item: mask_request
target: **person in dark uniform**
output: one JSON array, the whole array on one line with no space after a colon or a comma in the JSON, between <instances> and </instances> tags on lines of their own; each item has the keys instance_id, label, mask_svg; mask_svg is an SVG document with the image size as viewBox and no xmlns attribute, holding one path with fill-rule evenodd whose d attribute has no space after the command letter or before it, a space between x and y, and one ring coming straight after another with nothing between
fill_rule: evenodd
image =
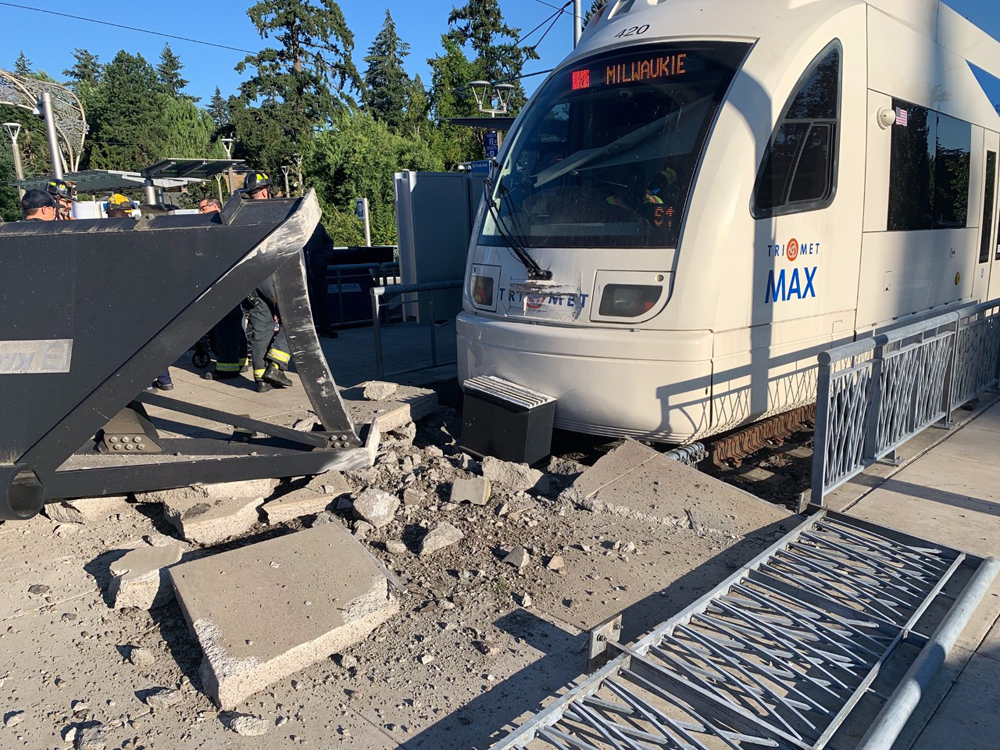
<instances>
[{"instance_id":1,"label":"person in dark uniform","mask_svg":"<svg viewBox=\"0 0 1000 750\"><path fill-rule=\"evenodd\" d=\"M288 345L280 325L280 315L272 281L269 277L250 294L244 304L247 315L253 372L258 392L264 393L275 387L281 388L293 386L293 382L285 374L291 360ZM244 181L244 196L252 200L267 200L270 196L271 181L263 172L249 172Z\"/></svg>"},{"instance_id":2,"label":"person in dark uniform","mask_svg":"<svg viewBox=\"0 0 1000 750\"><path fill-rule=\"evenodd\" d=\"M55 179L48 182L45 190L52 196L56 206L56 220L72 220L73 188L70 184L63 180L59 179Z\"/></svg>"},{"instance_id":3,"label":"person in dark uniform","mask_svg":"<svg viewBox=\"0 0 1000 750\"><path fill-rule=\"evenodd\" d=\"M24 221L54 221L56 217L56 204L52 197L46 190L33 189L25 192L21 200L21 205Z\"/></svg>"},{"instance_id":4,"label":"person in dark uniform","mask_svg":"<svg viewBox=\"0 0 1000 750\"><path fill-rule=\"evenodd\" d=\"M236 379L247 365L247 339L244 327L245 313L241 302L214 326L210 334L211 345L216 355L216 363L214 371L203 373L202 378L212 380ZM209 197L199 201L198 207L200 214L214 214L222 212L222 204L217 198Z\"/></svg>"}]
</instances>

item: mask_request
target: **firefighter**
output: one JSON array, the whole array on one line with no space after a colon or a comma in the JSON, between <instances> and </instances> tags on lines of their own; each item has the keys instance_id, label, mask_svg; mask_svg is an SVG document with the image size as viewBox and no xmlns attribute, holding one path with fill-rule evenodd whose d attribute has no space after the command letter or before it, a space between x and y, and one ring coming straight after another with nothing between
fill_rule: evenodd
<instances>
[{"instance_id":1,"label":"firefighter","mask_svg":"<svg viewBox=\"0 0 1000 750\"><path fill-rule=\"evenodd\" d=\"M73 186L65 181L60 179L54 179L47 183L46 190L52 197L56 205L56 220L72 220L72 206L74 199L74 195Z\"/></svg>"},{"instance_id":2,"label":"firefighter","mask_svg":"<svg viewBox=\"0 0 1000 750\"><path fill-rule=\"evenodd\" d=\"M128 216L132 217L133 206L131 201L125 196L119 193L115 193L110 196L106 202L105 212L115 209L120 209L126 212Z\"/></svg>"},{"instance_id":3,"label":"firefighter","mask_svg":"<svg viewBox=\"0 0 1000 750\"><path fill-rule=\"evenodd\" d=\"M244 325L245 314L242 303L238 305L214 326L209 336L212 348L216 355L215 371L203 373L202 378L210 380L236 379L247 365L247 341ZM222 204L217 198L207 197L199 201L198 207L200 214L216 214L221 212Z\"/></svg>"},{"instance_id":4,"label":"firefighter","mask_svg":"<svg viewBox=\"0 0 1000 750\"><path fill-rule=\"evenodd\" d=\"M251 293L244 304L247 313L253 372L258 392L263 393L269 391L274 387L282 388L292 386L293 382L285 374L291 359L285 336L280 326L280 314L272 281L269 277ZM252 200L267 200L270 196L271 180L262 172L249 172L244 181L244 196Z\"/></svg>"},{"instance_id":5,"label":"firefighter","mask_svg":"<svg viewBox=\"0 0 1000 750\"><path fill-rule=\"evenodd\" d=\"M46 222L56 220L56 206L52 196L45 190L33 189L25 192L21 200L21 205L24 221L42 221Z\"/></svg>"}]
</instances>

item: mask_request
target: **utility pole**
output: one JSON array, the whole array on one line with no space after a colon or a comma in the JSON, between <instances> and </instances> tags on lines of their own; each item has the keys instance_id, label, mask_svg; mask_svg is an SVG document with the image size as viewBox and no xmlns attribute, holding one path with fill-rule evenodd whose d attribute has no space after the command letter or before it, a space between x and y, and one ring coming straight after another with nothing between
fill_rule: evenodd
<instances>
[{"instance_id":1,"label":"utility pole","mask_svg":"<svg viewBox=\"0 0 1000 750\"><path fill-rule=\"evenodd\" d=\"M582 34L582 0L573 0L573 44L574 48L578 45Z\"/></svg>"},{"instance_id":2,"label":"utility pole","mask_svg":"<svg viewBox=\"0 0 1000 750\"><path fill-rule=\"evenodd\" d=\"M21 129L20 123L10 122L2 124L11 139L15 174L18 181L22 181L24 178L21 156L18 141L19 133ZM25 190L19 186L18 189L19 197L23 197Z\"/></svg>"},{"instance_id":3,"label":"utility pole","mask_svg":"<svg viewBox=\"0 0 1000 750\"><path fill-rule=\"evenodd\" d=\"M232 159L232 149L236 139L230 138L222 138L220 140L226 152L228 161ZM228 172L228 182L230 195L234 194L234 184L235 178L232 166L230 165Z\"/></svg>"},{"instance_id":4,"label":"utility pole","mask_svg":"<svg viewBox=\"0 0 1000 750\"><path fill-rule=\"evenodd\" d=\"M283 174L284 180L284 197L290 197L289 180L289 175L290 167L286 165L281 165L281 169Z\"/></svg>"},{"instance_id":5,"label":"utility pole","mask_svg":"<svg viewBox=\"0 0 1000 750\"><path fill-rule=\"evenodd\" d=\"M370 223L368 198L358 198L356 201L356 209L358 218L363 222L366 247L371 247L371 240Z\"/></svg>"},{"instance_id":6,"label":"utility pole","mask_svg":"<svg viewBox=\"0 0 1000 750\"><path fill-rule=\"evenodd\" d=\"M47 138L51 154L51 159L54 179L61 180L64 176L62 158L58 143L54 114L52 106L51 97L48 92L42 92L39 99L38 106L41 111L45 121Z\"/></svg>"},{"instance_id":7,"label":"utility pole","mask_svg":"<svg viewBox=\"0 0 1000 750\"><path fill-rule=\"evenodd\" d=\"M304 189L302 173L302 154L295 153L293 156L294 161L295 159L298 186L298 190L301 196L304 194Z\"/></svg>"}]
</instances>

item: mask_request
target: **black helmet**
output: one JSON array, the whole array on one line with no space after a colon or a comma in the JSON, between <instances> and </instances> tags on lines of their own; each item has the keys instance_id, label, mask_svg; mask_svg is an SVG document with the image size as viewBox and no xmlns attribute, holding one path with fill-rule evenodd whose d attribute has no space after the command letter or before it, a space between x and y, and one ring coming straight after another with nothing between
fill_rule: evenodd
<instances>
[{"instance_id":1,"label":"black helmet","mask_svg":"<svg viewBox=\"0 0 1000 750\"><path fill-rule=\"evenodd\" d=\"M268 176L264 172L257 171L247 173L244 182L243 189L249 193L253 193L263 189L271 187L272 183Z\"/></svg>"},{"instance_id":2,"label":"black helmet","mask_svg":"<svg viewBox=\"0 0 1000 750\"><path fill-rule=\"evenodd\" d=\"M69 186L65 181L59 179L48 181L46 188L46 192L56 197L67 199L71 198L71 190Z\"/></svg>"}]
</instances>

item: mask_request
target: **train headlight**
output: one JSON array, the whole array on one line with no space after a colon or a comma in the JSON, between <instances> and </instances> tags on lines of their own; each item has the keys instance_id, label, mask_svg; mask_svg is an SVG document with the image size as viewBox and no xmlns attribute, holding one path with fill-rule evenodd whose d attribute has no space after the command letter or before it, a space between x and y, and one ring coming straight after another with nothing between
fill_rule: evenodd
<instances>
[{"instance_id":1,"label":"train headlight","mask_svg":"<svg viewBox=\"0 0 1000 750\"><path fill-rule=\"evenodd\" d=\"M600 301L599 314L603 317L633 318L641 316L653 309L663 293L663 286L610 283L605 286Z\"/></svg>"},{"instance_id":2,"label":"train headlight","mask_svg":"<svg viewBox=\"0 0 1000 750\"><path fill-rule=\"evenodd\" d=\"M493 307L495 290L495 279L489 276L472 276L472 299L474 304L479 307Z\"/></svg>"}]
</instances>

